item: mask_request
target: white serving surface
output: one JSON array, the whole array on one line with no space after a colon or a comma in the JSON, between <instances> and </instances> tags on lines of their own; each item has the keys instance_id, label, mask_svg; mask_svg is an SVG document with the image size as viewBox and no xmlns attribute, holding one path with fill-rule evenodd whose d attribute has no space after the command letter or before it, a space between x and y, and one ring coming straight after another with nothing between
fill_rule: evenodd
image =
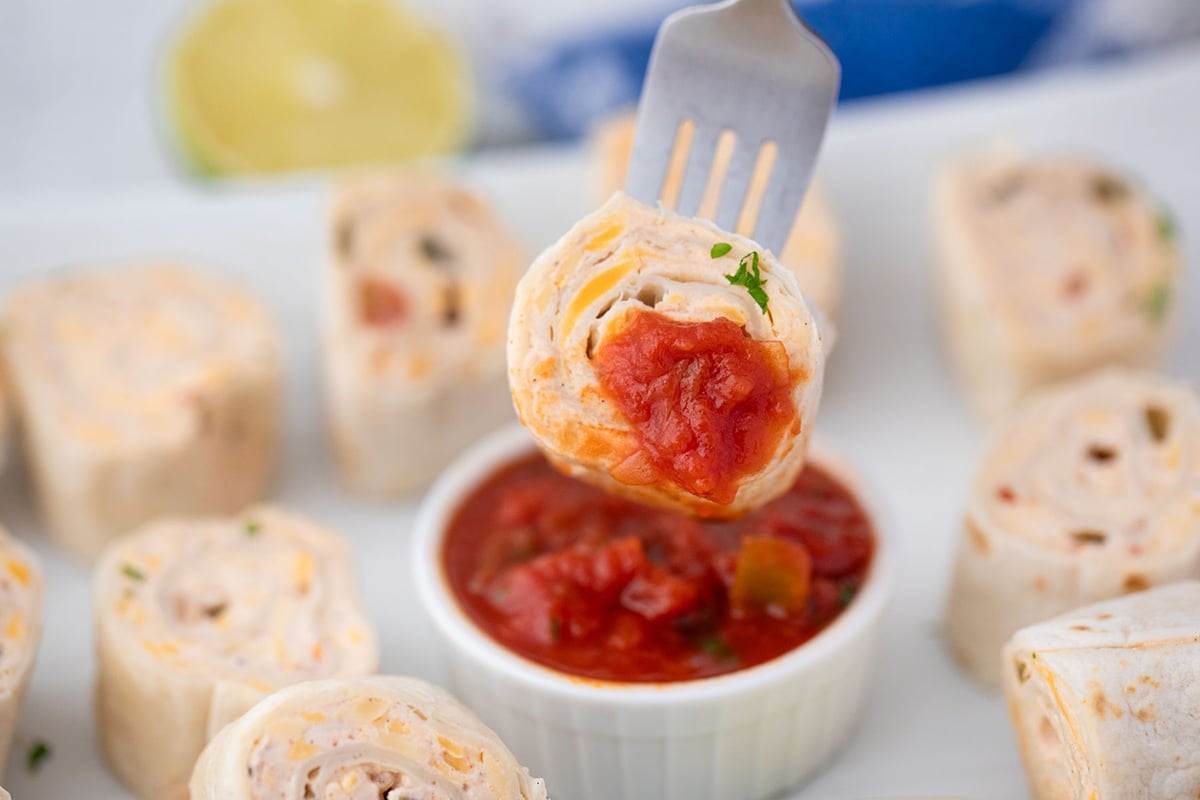
<instances>
[{"instance_id":1,"label":"white serving surface","mask_svg":"<svg viewBox=\"0 0 1200 800\"><path fill-rule=\"evenodd\" d=\"M793 796L797 800L927 796L1014 800L1027 796L1002 701L972 686L957 670L940 644L939 619L964 490L982 442L946 367L936 328L930 276L927 200L930 172L948 154L1006 135L1037 150L1077 150L1111 160L1146 180L1172 208L1185 235L1200 231L1200 53L1192 51L1134 64L953 89L856 105L837 116L823 156L822 170L844 225L849 263L838 345L831 364L818 428L821 437L852 460L881 491L898 518L898 590L887 614L872 698L856 737L834 765ZM267 299L286 329L289 374L285 462L274 499L339 529L354 542L370 611L382 632L384 671L438 679L441 670L408 578L408 545L413 505L358 502L339 491L325 440L319 406L314 317L317 270L322 259L325 189L318 180L194 190L156 189L138 194L8 196L0 205L0 290L59 266L146 256L180 256L240 277ZM5 781L17 800L114 799L127 797L99 762L91 716L93 668L89 571L53 551L38 529L24 476L12 469L0 477L0 522L35 546L45 561L49 584L45 634ZM493 196L534 247L546 245L589 208L587 168L579 151L554 149L480 158L460 165L467 177ZM1184 294L1187 316L1169 364L1171 373L1200 381L1200 282L1189 280ZM27 742L47 740L54 754L35 775L24 766Z\"/></svg>"}]
</instances>

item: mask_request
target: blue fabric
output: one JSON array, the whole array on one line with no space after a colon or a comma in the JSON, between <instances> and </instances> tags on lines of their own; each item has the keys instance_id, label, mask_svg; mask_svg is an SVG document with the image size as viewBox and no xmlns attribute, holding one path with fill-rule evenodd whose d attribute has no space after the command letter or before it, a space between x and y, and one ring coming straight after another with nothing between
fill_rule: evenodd
<instances>
[{"instance_id":1,"label":"blue fabric","mask_svg":"<svg viewBox=\"0 0 1200 800\"><path fill-rule=\"evenodd\" d=\"M656 31L652 27L594 32L585 37L566 41L544 58L518 69L509 76L504 91L521 103L542 135L551 140L583 134L592 121L621 108L631 107L636 104Z\"/></svg>"},{"instance_id":2,"label":"blue fabric","mask_svg":"<svg viewBox=\"0 0 1200 800\"><path fill-rule=\"evenodd\" d=\"M863 97L1008 73L1022 67L1037 44L1073 4L1070 0L1039 3L1023 3L1010 0L986 0L967 3L932 0L843 0L839 2L800 4L799 9L812 28L822 35L840 59L843 67L842 99Z\"/></svg>"},{"instance_id":3,"label":"blue fabric","mask_svg":"<svg viewBox=\"0 0 1200 800\"><path fill-rule=\"evenodd\" d=\"M1025 68L1041 42L1085 0L801 0L796 5L802 16L827 40L843 64L842 100L847 100L996 75ZM658 21L649 19L644 23L589 30L539 48L537 53L512 69L503 79L503 92L515 99L541 136L551 139L579 135L599 116L636 103Z\"/></svg>"}]
</instances>

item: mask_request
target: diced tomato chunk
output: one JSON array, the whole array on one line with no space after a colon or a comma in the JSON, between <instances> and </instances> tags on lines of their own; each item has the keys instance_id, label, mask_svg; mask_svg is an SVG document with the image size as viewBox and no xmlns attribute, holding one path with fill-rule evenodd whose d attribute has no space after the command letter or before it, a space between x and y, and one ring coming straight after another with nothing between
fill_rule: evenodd
<instances>
[{"instance_id":1,"label":"diced tomato chunk","mask_svg":"<svg viewBox=\"0 0 1200 800\"><path fill-rule=\"evenodd\" d=\"M694 608L699 598L699 591L694 583L653 565L648 565L637 574L625 588L621 597L621 606L648 620L655 621L682 616Z\"/></svg>"},{"instance_id":2,"label":"diced tomato chunk","mask_svg":"<svg viewBox=\"0 0 1200 800\"><path fill-rule=\"evenodd\" d=\"M597 629L610 608L618 603L624 589L647 564L640 542L635 537L614 542L594 553L576 549L541 556L505 571L490 590L493 603L507 615L514 632L541 643L553 642L565 636L586 635Z\"/></svg>"},{"instance_id":3,"label":"diced tomato chunk","mask_svg":"<svg viewBox=\"0 0 1200 800\"><path fill-rule=\"evenodd\" d=\"M408 306L405 296L399 288L381 278L374 276L364 276L359 282L359 309L362 321L368 326L379 327L395 325L404 321L408 313Z\"/></svg>"}]
</instances>

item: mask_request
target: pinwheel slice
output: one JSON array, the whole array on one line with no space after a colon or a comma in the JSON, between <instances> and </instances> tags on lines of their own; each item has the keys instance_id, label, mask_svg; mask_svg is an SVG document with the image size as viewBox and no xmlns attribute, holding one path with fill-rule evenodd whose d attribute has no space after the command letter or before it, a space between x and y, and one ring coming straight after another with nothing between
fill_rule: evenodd
<instances>
[{"instance_id":1,"label":"pinwheel slice","mask_svg":"<svg viewBox=\"0 0 1200 800\"><path fill-rule=\"evenodd\" d=\"M281 355L276 328L261 305L234 284L198 270L158 263L82 271L48 279L13 293L3 311L2 349L43 513L54 539L75 556L93 560L108 540L163 514L235 513L266 491L274 465L280 412Z\"/></svg>"},{"instance_id":2,"label":"pinwheel slice","mask_svg":"<svg viewBox=\"0 0 1200 800\"><path fill-rule=\"evenodd\" d=\"M522 246L481 197L429 171L356 177L342 186L331 211L332 253L324 275L323 314L324 383L332 440L344 480L353 489L371 495L395 495L419 489L432 479L461 449L486 432L513 417L503 362L504 335L516 281L527 262Z\"/></svg>"},{"instance_id":3,"label":"pinwheel slice","mask_svg":"<svg viewBox=\"0 0 1200 800\"><path fill-rule=\"evenodd\" d=\"M1088 603L1200 575L1200 403L1191 388L1155 375L1114 368L1042 392L1029 399L1014 418L999 428L971 487L947 612L948 641L962 664L983 683L1000 686L1002 644L1018 629Z\"/></svg>"},{"instance_id":4,"label":"pinwheel slice","mask_svg":"<svg viewBox=\"0 0 1200 800\"><path fill-rule=\"evenodd\" d=\"M1194 744L1200 736L1200 583L1187 581L1086 607L1017 632L1004 650L1004 681L1010 714L1031 790L1035 800L1116 800L1120 798L1191 798L1200 795L1200 769Z\"/></svg>"},{"instance_id":5,"label":"pinwheel slice","mask_svg":"<svg viewBox=\"0 0 1200 800\"><path fill-rule=\"evenodd\" d=\"M547 800L544 782L531 778L500 739L454 698L437 687L412 678L377 676L311 682L283 689L265 699L223 731L208 745L196 766L191 782L191 800L305 800L311 798L438 800Z\"/></svg>"},{"instance_id":6,"label":"pinwheel slice","mask_svg":"<svg viewBox=\"0 0 1200 800\"><path fill-rule=\"evenodd\" d=\"M1 778L25 690L34 664L42 630L45 587L43 574L39 562L32 552L0 528L0 774Z\"/></svg>"},{"instance_id":7,"label":"pinwheel slice","mask_svg":"<svg viewBox=\"0 0 1200 800\"><path fill-rule=\"evenodd\" d=\"M751 240L721 231L710 223L642 205L620 193L602 208L583 220L536 260L519 285L509 332L509 377L519 417L558 468L631 498L707 517L734 518L788 491L801 468L821 390L824 362L822 338L791 274Z\"/></svg>"},{"instance_id":8,"label":"pinwheel slice","mask_svg":"<svg viewBox=\"0 0 1200 800\"><path fill-rule=\"evenodd\" d=\"M980 417L990 420L1009 410L1031 389L1106 365L1152 366L1167 342L1174 315L1181 263L1170 218L1144 190L1104 166L1073 158L1028 160L1004 150L950 164L936 183L934 209L939 251L938 282L947 343L963 384Z\"/></svg>"},{"instance_id":9,"label":"pinwheel slice","mask_svg":"<svg viewBox=\"0 0 1200 800\"><path fill-rule=\"evenodd\" d=\"M281 686L319 678L364 675L373 672L378 661L376 637L359 600L348 546L339 536L277 508L255 508L236 518L181 519L156 522L110 546L97 566L94 594L97 634L97 721L102 749L113 773L141 799L186 798L186 784L195 761L208 738L266 694Z\"/></svg>"},{"instance_id":10,"label":"pinwheel slice","mask_svg":"<svg viewBox=\"0 0 1200 800\"><path fill-rule=\"evenodd\" d=\"M792 271L807 301L831 320L836 318L841 294L842 252L840 229L824 187L818 179L811 185L791 232L779 256L779 261ZM636 122L635 113L625 112L604 120L591 135L595 174L594 181L600 202L607 200L613 193L623 189L632 149ZM748 197L762 199L769 173L755 174L748 193ZM667 185L680 185L685 162L675 160L666 179ZM728 162L728 152L722 160L720 150L712 171L720 173Z\"/></svg>"},{"instance_id":11,"label":"pinwheel slice","mask_svg":"<svg viewBox=\"0 0 1200 800\"><path fill-rule=\"evenodd\" d=\"M10 422L9 418L10 414L8 406L9 402L6 396L3 377L3 373L0 371L0 470L3 470L7 460L9 447L9 430Z\"/></svg>"}]
</instances>

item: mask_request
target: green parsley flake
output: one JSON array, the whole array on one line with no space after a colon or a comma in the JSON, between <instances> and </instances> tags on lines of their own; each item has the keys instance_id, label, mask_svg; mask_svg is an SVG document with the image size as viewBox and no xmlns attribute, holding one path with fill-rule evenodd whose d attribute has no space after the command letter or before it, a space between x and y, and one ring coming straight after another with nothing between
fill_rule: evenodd
<instances>
[{"instance_id":1,"label":"green parsley flake","mask_svg":"<svg viewBox=\"0 0 1200 800\"><path fill-rule=\"evenodd\" d=\"M1176 226L1174 218L1168 210L1164 209L1159 211L1156 220L1159 237L1165 241L1170 242L1174 240L1176 235Z\"/></svg>"},{"instance_id":2,"label":"green parsley flake","mask_svg":"<svg viewBox=\"0 0 1200 800\"><path fill-rule=\"evenodd\" d=\"M729 253L732 249L732 244L725 242L718 242L712 246L710 253L711 259L717 259Z\"/></svg>"},{"instance_id":3,"label":"green parsley flake","mask_svg":"<svg viewBox=\"0 0 1200 800\"><path fill-rule=\"evenodd\" d=\"M122 573L129 578L136 581L145 581L145 574L131 564L124 564L122 567Z\"/></svg>"},{"instance_id":4,"label":"green parsley flake","mask_svg":"<svg viewBox=\"0 0 1200 800\"><path fill-rule=\"evenodd\" d=\"M1165 318L1170 302L1170 286L1164 283L1155 287L1148 296L1145 302L1145 306L1146 312L1152 321L1159 322Z\"/></svg>"},{"instance_id":5,"label":"green parsley flake","mask_svg":"<svg viewBox=\"0 0 1200 800\"><path fill-rule=\"evenodd\" d=\"M43 764L52 754L51 748L46 741L38 739L34 741L30 747L27 756L27 766L30 772L35 773L39 771Z\"/></svg>"},{"instance_id":6,"label":"green parsley flake","mask_svg":"<svg viewBox=\"0 0 1200 800\"><path fill-rule=\"evenodd\" d=\"M760 308L765 315L768 307L768 296L762 287L768 282L761 277L758 251L752 251L741 259L737 272L733 275L724 275L730 284L744 286Z\"/></svg>"},{"instance_id":7,"label":"green parsley flake","mask_svg":"<svg viewBox=\"0 0 1200 800\"><path fill-rule=\"evenodd\" d=\"M717 659L725 661L737 661L737 656L731 645L723 638L718 635L714 634L702 638L697 644L698 648L703 652Z\"/></svg>"},{"instance_id":8,"label":"green parsley flake","mask_svg":"<svg viewBox=\"0 0 1200 800\"><path fill-rule=\"evenodd\" d=\"M851 582L848 581L841 584L839 590L839 602L843 608L849 606L857 594L857 587Z\"/></svg>"},{"instance_id":9,"label":"green parsley flake","mask_svg":"<svg viewBox=\"0 0 1200 800\"><path fill-rule=\"evenodd\" d=\"M248 520L245 524L245 528L244 528L246 536L251 537L258 535L261 531L261 524L256 520Z\"/></svg>"}]
</instances>

